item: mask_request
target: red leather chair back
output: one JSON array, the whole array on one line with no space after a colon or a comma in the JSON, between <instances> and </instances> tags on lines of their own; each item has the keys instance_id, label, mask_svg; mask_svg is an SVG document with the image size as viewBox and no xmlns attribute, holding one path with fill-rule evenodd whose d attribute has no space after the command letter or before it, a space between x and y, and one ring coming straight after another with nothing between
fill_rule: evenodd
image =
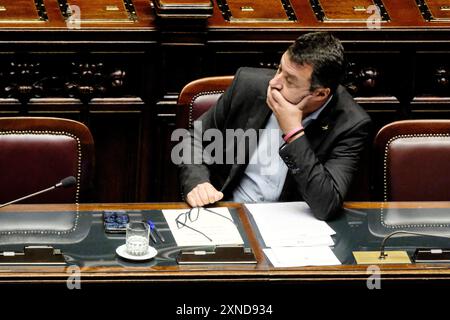
<instances>
[{"instance_id":1,"label":"red leather chair back","mask_svg":"<svg viewBox=\"0 0 450 320\"><path fill-rule=\"evenodd\" d=\"M215 104L221 95L229 86L233 80L233 76L220 76L216 77L209 77L196 80L191 82L184 87L181 92L178 99L178 113L177 126L180 128L188 128L192 127L194 121Z\"/></svg>"},{"instance_id":2,"label":"red leather chair back","mask_svg":"<svg viewBox=\"0 0 450 320\"><path fill-rule=\"evenodd\" d=\"M84 200L87 192L92 182L92 171L94 163L94 144L92 136L88 128L83 124L72 120L55 118L16 117L12 118L0 118L0 166L2 173L0 177L0 203L4 203L51 186L68 176L73 176L78 180L74 187L57 189L29 199L24 203L72 203Z\"/></svg>"},{"instance_id":3,"label":"red leather chair back","mask_svg":"<svg viewBox=\"0 0 450 320\"><path fill-rule=\"evenodd\" d=\"M450 201L450 120L406 120L391 123L385 126L380 130L375 138L375 145L379 168L382 168L382 172L378 171L378 190L383 192L383 200L388 201Z\"/></svg>"}]
</instances>

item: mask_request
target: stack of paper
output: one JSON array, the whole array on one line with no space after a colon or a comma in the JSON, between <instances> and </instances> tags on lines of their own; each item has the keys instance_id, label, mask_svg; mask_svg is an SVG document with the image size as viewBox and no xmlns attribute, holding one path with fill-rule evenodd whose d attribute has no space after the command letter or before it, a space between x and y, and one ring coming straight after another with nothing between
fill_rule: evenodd
<instances>
[{"instance_id":1,"label":"stack of paper","mask_svg":"<svg viewBox=\"0 0 450 320\"><path fill-rule=\"evenodd\" d=\"M337 265L341 264L330 248L334 243L331 236L335 234L334 230L325 222L317 220L313 215L308 205L304 202L290 202L286 203L275 203L245 204L252 216L267 247L264 251L266 255L275 267L307 266L318 265Z\"/></svg>"}]
</instances>

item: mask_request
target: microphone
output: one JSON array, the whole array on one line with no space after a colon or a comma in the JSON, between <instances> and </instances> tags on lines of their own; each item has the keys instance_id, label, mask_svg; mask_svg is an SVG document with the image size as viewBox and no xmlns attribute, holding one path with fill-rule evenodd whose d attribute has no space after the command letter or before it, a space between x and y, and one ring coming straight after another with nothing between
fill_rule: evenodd
<instances>
[{"instance_id":1,"label":"microphone","mask_svg":"<svg viewBox=\"0 0 450 320\"><path fill-rule=\"evenodd\" d=\"M391 233L384 238L381 243L380 248L380 255L378 258L379 260L383 260L387 258L388 254L385 253L385 249L386 241L392 237L399 234L405 234L417 236L423 236L441 238L445 238L449 239L450 237L450 236L439 235L427 233L419 232L414 232L399 230L401 231L396 231Z\"/></svg>"},{"instance_id":2,"label":"microphone","mask_svg":"<svg viewBox=\"0 0 450 320\"><path fill-rule=\"evenodd\" d=\"M73 176L68 176L60 181L59 183L55 184L54 188L58 188L62 186L62 187L67 188L72 186L76 184L76 178Z\"/></svg>"},{"instance_id":3,"label":"microphone","mask_svg":"<svg viewBox=\"0 0 450 320\"><path fill-rule=\"evenodd\" d=\"M18 202L35 196L52 190L61 187L67 188L72 186L76 184L76 178L72 176L68 176L57 183L51 187L42 190L23 197L14 200L4 204L0 205L0 209L11 204L17 203Z\"/></svg>"},{"instance_id":4,"label":"microphone","mask_svg":"<svg viewBox=\"0 0 450 320\"><path fill-rule=\"evenodd\" d=\"M424 236L440 238L445 238L449 239L450 236L434 234L433 233L417 232L398 230L400 231L395 231L389 234L385 237L383 239L380 246L380 251L354 251L353 254L358 265L359 264L382 264L405 263L411 263L408 253L404 250L396 251L390 251L386 252L385 248L387 240L397 235L405 234L403 235Z\"/></svg>"}]
</instances>

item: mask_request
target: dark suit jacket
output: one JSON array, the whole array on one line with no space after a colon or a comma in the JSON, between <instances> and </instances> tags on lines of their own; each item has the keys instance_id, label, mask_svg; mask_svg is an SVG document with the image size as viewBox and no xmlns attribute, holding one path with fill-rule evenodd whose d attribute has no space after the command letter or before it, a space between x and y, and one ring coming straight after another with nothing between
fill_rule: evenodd
<instances>
[{"instance_id":1,"label":"dark suit jacket","mask_svg":"<svg viewBox=\"0 0 450 320\"><path fill-rule=\"evenodd\" d=\"M318 119L309 124L305 130L305 135L280 149L279 153L289 169L284 187L279 201L306 201L317 218L328 219L339 211L358 166L360 155L366 143L370 125L370 118L342 86L339 86L332 99L319 115ZM242 68L237 71L233 82L214 107L199 118L203 131L213 128L221 130L225 135L225 129L263 129L272 113L266 103L267 84L274 74L274 70L249 68ZM180 176L182 191L186 196L198 183L210 182L225 194L225 199L230 198L246 167L246 164L185 164L180 166ZM230 141L225 141L224 152L230 152L233 146ZM250 149L246 144L246 163L254 149ZM184 143L193 143L192 135L190 139L185 139ZM203 146L210 144L204 141Z\"/></svg>"}]
</instances>

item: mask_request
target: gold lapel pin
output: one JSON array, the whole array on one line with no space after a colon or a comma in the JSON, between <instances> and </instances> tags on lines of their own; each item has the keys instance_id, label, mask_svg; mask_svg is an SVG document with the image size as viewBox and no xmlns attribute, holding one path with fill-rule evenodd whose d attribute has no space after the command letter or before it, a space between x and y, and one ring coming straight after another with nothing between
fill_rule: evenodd
<instances>
[{"instance_id":1,"label":"gold lapel pin","mask_svg":"<svg viewBox=\"0 0 450 320\"><path fill-rule=\"evenodd\" d=\"M321 129L324 131L328 130L328 123L327 125L321 126Z\"/></svg>"}]
</instances>

